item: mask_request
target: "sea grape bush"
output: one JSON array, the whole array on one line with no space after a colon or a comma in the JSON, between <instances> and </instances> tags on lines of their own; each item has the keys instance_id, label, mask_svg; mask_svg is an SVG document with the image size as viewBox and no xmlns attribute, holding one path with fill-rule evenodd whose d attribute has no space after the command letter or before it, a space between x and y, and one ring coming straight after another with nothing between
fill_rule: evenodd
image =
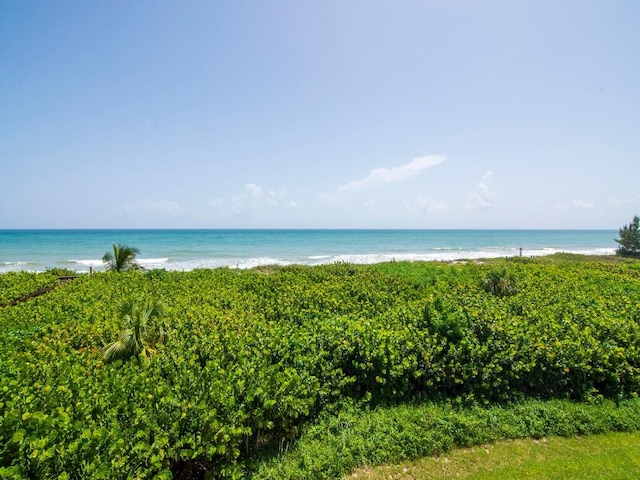
<instances>
[{"instance_id":1,"label":"sea grape bush","mask_svg":"<svg viewBox=\"0 0 640 480\"><path fill-rule=\"evenodd\" d=\"M348 400L372 405L397 403L417 397L472 404L558 398L578 400L619 399L638 396L640 389L640 270L633 264L568 263L563 265L505 262L499 271L507 278L517 279L518 289L505 296L486 292L483 282L497 267L488 265L446 265L423 263L392 263L369 266L341 264L313 267L297 266L248 271L222 269L185 272L148 271L83 276L40 297L0 310L0 465L0 478L195 478L207 472L210 478L246 478L248 459L258 451L285 449L308 421ZM116 361L105 365L100 352L120 332L119 304L130 299L152 299L163 303L167 341L147 363ZM21 275L0 275L0 282L20 285Z\"/></svg>"},{"instance_id":2,"label":"sea grape bush","mask_svg":"<svg viewBox=\"0 0 640 480\"><path fill-rule=\"evenodd\" d=\"M58 280L57 276L52 273L12 272L8 272L0 275L0 306L8 304L40 289L54 285Z\"/></svg>"}]
</instances>

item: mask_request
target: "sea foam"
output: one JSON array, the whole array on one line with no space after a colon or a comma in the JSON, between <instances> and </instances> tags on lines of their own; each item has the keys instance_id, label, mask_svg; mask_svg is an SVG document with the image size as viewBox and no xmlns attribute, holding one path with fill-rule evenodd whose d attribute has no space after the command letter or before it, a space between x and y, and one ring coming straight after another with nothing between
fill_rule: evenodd
<instances>
[{"instance_id":1,"label":"sea foam","mask_svg":"<svg viewBox=\"0 0 640 480\"><path fill-rule=\"evenodd\" d=\"M102 260L90 259L83 259L77 260L73 259L68 262L72 264L77 264L85 266L98 267L103 265L103 264Z\"/></svg>"},{"instance_id":2,"label":"sea foam","mask_svg":"<svg viewBox=\"0 0 640 480\"><path fill-rule=\"evenodd\" d=\"M83 272L104 270L104 264L98 255L117 237L127 244L136 246L148 256L137 260L144 269L188 270L218 268L248 269L266 265L316 265L344 262L368 264L391 261L454 261L517 256L535 257L561 252L595 255L611 255L615 253L613 238L617 231L495 230L246 230L207 230L199 231L175 230L149 231L145 230L65 231L0 231L0 271L36 270L43 271L50 267L61 266Z\"/></svg>"},{"instance_id":3,"label":"sea foam","mask_svg":"<svg viewBox=\"0 0 640 480\"><path fill-rule=\"evenodd\" d=\"M170 260L167 258L149 258L145 259L138 259L136 260L138 264L145 268L162 268L163 264L165 264Z\"/></svg>"}]
</instances>

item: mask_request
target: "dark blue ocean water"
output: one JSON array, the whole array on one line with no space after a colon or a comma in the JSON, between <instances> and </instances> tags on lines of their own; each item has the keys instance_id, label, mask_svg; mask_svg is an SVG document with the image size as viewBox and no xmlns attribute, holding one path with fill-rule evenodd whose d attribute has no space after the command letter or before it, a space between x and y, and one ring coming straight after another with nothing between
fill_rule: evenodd
<instances>
[{"instance_id":1,"label":"dark blue ocean water","mask_svg":"<svg viewBox=\"0 0 640 480\"><path fill-rule=\"evenodd\" d=\"M519 255L521 247L525 256L544 255L562 251L589 254L613 254L617 245L613 239L617 237L617 231L601 230L0 230L0 272L23 270L42 271L49 267L61 267L83 272L92 267L98 271L102 266L101 258L116 242L140 248L139 262L147 268L164 268L174 270L189 270L197 268L231 267L246 268L270 264L316 264L337 262L370 263L393 260L452 260L512 256Z\"/></svg>"}]
</instances>

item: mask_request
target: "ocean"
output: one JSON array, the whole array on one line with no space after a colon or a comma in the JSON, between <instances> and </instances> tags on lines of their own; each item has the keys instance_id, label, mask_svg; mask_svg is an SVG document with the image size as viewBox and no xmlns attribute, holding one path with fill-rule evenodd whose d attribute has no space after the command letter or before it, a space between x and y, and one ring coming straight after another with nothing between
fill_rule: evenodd
<instances>
[{"instance_id":1,"label":"ocean","mask_svg":"<svg viewBox=\"0 0 640 480\"><path fill-rule=\"evenodd\" d=\"M338 262L361 263L374 263L388 261L444 261L515 256L522 250L522 256L537 256L563 252L605 255L615 253L617 231L607 230L0 230L0 272L17 271L43 271L49 268L64 268L87 273L90 267L97 271L102 269L102 256L116 243L137 247L140 251L138 258L140 264L147 269L188 270L219 267L246 268L273 264L284 265L295 264L314 265Z\"/></svg>"}]
</instances>

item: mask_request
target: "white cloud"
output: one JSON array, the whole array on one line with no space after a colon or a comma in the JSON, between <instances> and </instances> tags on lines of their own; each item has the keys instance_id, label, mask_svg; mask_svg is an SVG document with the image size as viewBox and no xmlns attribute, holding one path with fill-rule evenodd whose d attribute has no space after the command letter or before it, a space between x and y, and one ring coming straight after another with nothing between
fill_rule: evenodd
<instances>
[{"instance_id":1,"label":"white cloud","mask_svg":"<svg viewBox=\"0 0 640 480\"><path fill-rule=\"evenodd\" d=\"M595 207L596 206L592 203L581 200L574 200L571 204L572 207L576 209L591 209Z\"/></svg>"},{"instance_id":2,"label":"white cloud","mask_svg":"<svg viewBox=\"0 0 640 480\"><path fill-rule=\"evenodd\" d=\"M640 194L636 195L632 197L622 198L614 198L607 201L608 206L616 206L631 205L635 204L640 203Z\"/></svg>"},{"instance_id":3,"label":"white cloud","mask_svg":"<svg viewBox=\"0 0 640 480\"><path fill-rule=\"evenodd\" d=\"M131 203L125 203L123 206L127 213L141 213L164 214L174 214L180 212L180 206L176 201L160 200L154 200L146 199Z\"/></svg>"},{"instance_id":4,"label":"white cloud","mask_svg":"<svg viewBox=\"0 0 640 480\"><path fill-rule=\"evenodd\" d=\"M236 215L244 215L252 212L255 213L265 212L276 209L294 209L298 207L298 202L286 198L286 193L282 191L269 190L260 185L249 183L244 186L241 192L226 199L221 197L216 197L209 200L209 205L212 210L220 212L225 209L228 213Z\"/></svg>"},{"instance_id":5,"label":"white cloud","mask_svg":"<svg viewBox=\"0 0 640 480\"><path fill-rule=\"evenodd\" d=\"M250 212L263 212L278 206L278 194L272 190L266 190L261 186L252 183L245 185L242 193L232 197L231 202L231 209L234 214L242 214Z\"/></svg>"},{"instance_id":6,"label":"white cloud","mask_svg":"<svg viewBox=\"0 0 640 480\"><path fill-rule=\"evenodd\" d=\"M480 209L489 208L495 205L496 194L493 188L493 175L491 171L487 171L477 185L475 190L469 193L467 207L474 209Z\"/></svg>"},{"instance_id":7,"label":"white cloud","mask_svg":"<svg viewBox=\"0 0 640 480\"><path fill-rule=\"evenodd\" d=\"M553 206L557 209L591 209L595 207L594 203L590 203L583 200L575 200L568 204L556 204Z\"/></svg>"},{"instance_id":8,"label":"white cloud","mask_svg":"<svg viewBox=\"0 0 640 480\"><path fill-rule=\"evenodd\" d=\"M431 214L439 213L447 211L449 208L447 204L443 202L432 199L426 196L423 196L418 199L418 204L421 210L426 213Z\"/></svg>"},{"instance_id":9,"label":"white cloud","mask_svg":"<svg viewBox=\"0 0 640 480\"><path fill-rule=\"evenodd\" d=\"M377 208L375 199L369 199L363 203L364 208L368 211L374 214Z\"/></svg>"},{"instance_id":10,"label":"white cloud","mask_svg":"<svg viewBox=\"0 0 640 480\"><path fill-rule=\"evenodd\" d=\"M323 194L324 198L330 197L337 194L345 192L358 191L371 186L381 184L395 183L407 180L418 175L423 171L439 164L444 161L446 157L435 155L431 155L417 158L406 164L397 167L385 168L379 168L372 170L370 174L364 178L358 179L337 187L336 192Z\"/></svg>"},{"instance_id":11,"label":"white cloud","mask_svg":"<svg viewBox=\"0 0 640 480\"><path fill-rule=\"evenodd\" d=\"M221 197L216 197L209 200L209 206L212 210L217 211L221 210L223 207L225 203L223 198Z\"/></svg>"},{"instance_id":12,"label":"white cloud","mask_svg":"<svg viewBox=\"0 0 640 480\"><path fill-rule=\"evenodd\" d=\"M267 218L271 212L277 211L281 212L295 210L299 208L299 203L293 200L289 199L284 191L280 191L270 190L260 185L252 183L247 183L239 193L225 197L213 197L208 200L209 213L219 219L224 219L229 220L235 217L261 219Z\"/></svg>"}]
</instances>

